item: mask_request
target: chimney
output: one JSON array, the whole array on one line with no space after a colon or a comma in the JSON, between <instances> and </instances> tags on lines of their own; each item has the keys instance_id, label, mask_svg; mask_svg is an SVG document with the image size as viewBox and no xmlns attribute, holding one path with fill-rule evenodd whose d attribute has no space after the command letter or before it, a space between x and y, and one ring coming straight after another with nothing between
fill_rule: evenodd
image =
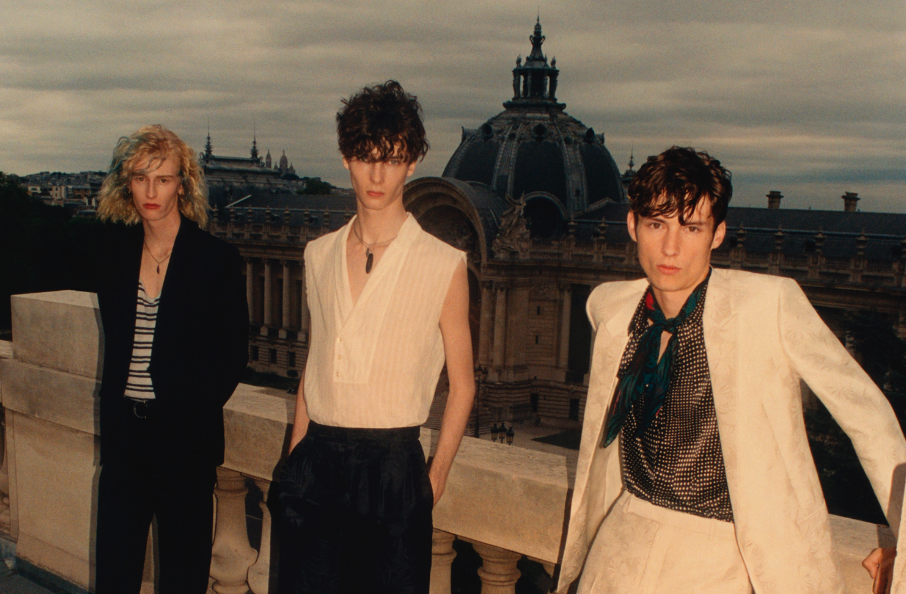
<instances>
[{"instance_id":1,"label":"chimney","mask_svg":"<svg viewBox=\"0 0 906 594\"><path fill-rule=\"evenodd\" d=\"M768 200L768 209L779 209L781 200L783 197L780 192L775 190L771 190L767 196Z\"/></svg>"},{"instance_id":2,"label":"chimney","mask_svg":"<svg viewBox=\"0 0 906 594\"><path fill-rule=\"evenodd\" d=\"M859 200L858 193L854 192L845 192L845 194L841 197L844 201L844 212L855 212L857 207L857 203Z\"/></svg>"}]
</instances>

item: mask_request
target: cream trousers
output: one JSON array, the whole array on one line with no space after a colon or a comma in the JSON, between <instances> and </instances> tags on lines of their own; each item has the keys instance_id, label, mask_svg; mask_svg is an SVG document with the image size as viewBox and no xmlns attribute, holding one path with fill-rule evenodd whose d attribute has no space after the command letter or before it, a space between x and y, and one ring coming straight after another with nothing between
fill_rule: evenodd
<instances>
[{"instance_id":1,"label":"cream trousers","mask_svg":"<svg viewBox=\"0 0 906 594\"><path fill-rule=\"evenodd\" d=\"M605 518L589 552L577 594L751 594L752 588L737 545L733 524L666 509L637 498L624 491Z\"/></svg>"}]
</instances>

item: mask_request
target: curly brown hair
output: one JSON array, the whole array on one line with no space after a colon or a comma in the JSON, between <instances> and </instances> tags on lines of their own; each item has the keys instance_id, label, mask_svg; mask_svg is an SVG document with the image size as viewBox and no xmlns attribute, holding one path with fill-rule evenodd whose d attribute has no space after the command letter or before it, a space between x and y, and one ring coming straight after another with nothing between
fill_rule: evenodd
<instances>
[{"instance_id":1,"label":"curly brown hair","mask_svg":"<svg viewBox=\"0 0 906 594\"><path fill-rule=\"evenodd\" d=\"M140 217L133 203L129 189L132 177L138 166L148 159L149 169L154 169L167 158L173 158L177 163L183 190L178 199L179 212L202 227L207 224L209 207L205 181L195 154L192 149L173 132L159 124L145 126L129 136L120 138L114 150L110 168L99 193L97 216L103 221L124 222L129 225L140 222Z\"/></svg>"},{"instance_id":2,"label":"curly brown hair","mask_svg":"<svg viewBox=\"0 0 906 594\"><path fill-rule=\"evenodd\" d=\"M635 216L651 217L678 213L679 222L685 225L685 217L695 211L700 200L707 199L710 205L715 228L725 220L729 202L732 196L731 174L714 158L704 151L697 151L693 148L673 146L658 155L649 157L634 176L627 190L631 209Z\"/></svg>"},{"instance_id":3,"label":"curly brown hair","mask_svg":"<svg viewBox=\"0 0 906 594\"><path fill-rule=\"evenodd\" d=\"M339 149L345 159L356 159L362 161L385 161L393 157L402 157L409 163L423 159L429 148L421 116L422 109L416 97L406 92L398 82L390 80L384 83L365 88L342 102L344 106L336 115Z\"/></svg>"}]
</instances>

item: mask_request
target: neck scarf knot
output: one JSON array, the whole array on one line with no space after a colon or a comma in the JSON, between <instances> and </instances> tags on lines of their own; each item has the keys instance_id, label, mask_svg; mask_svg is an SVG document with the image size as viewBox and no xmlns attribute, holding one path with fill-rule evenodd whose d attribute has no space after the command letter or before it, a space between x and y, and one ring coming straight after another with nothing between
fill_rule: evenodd
<instances>
[{"instance_id":1,"label":"neck scarf knot","mask_svg":"<svg viewBox=\"0 0 906 594\"><path fill-rule=\"evenodd\" d=\"M646 315L650 323L639 341L635 352L623 376L619 379L608 417L605 434L601 447L607 447L616 439L633 405L641 399L644 405L636 435L647 429L662 407L668 391L677 345L677 330L684 323L703 297L710 273L707 278L699 284L689 297L676 317L667 320L649 288L644 298ZM669 333L670 337L663 355L658 359L663 331Z\"/></svg>"}]
</instances>

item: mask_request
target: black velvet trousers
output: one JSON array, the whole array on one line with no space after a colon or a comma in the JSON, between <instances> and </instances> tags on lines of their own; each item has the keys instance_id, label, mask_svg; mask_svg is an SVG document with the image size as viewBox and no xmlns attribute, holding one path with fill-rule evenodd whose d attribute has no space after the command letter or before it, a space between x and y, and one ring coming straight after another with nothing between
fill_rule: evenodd
<instances>
[{"instance_id":1,"label":"black velvet trousers","mask_svg":"<svg viewBox=\"0 0 906 594\"><path fill-rule=\"evenodd\" d=\"M351 429L322 426L311 422L307 435L293 450L282 471L279 494L283 517L278 584L279 594L428 594L430 583L433 493L427 474L424 453L418 440L419 428L387 429Z\"/></svg>"},{"instance_id":2,"label":"black velvet trousers","mask_svg":"<svg viewBox=\"0 0 906 594\"><path fill-rule=\"evenodd\" d=\"M212 548L213 490L216 479L215 467L206 465L199 467L160 459L158 445L163 433L154 419L137 419L127 411L121 416L128 429L128 440L111 460L103 460L99 481L96 547L96 594L136 594L140 591L147 539L152 517L156 517L159 570L159 593L164 594L204 594L207 590Z\"/></svg>"}]
</instances>

